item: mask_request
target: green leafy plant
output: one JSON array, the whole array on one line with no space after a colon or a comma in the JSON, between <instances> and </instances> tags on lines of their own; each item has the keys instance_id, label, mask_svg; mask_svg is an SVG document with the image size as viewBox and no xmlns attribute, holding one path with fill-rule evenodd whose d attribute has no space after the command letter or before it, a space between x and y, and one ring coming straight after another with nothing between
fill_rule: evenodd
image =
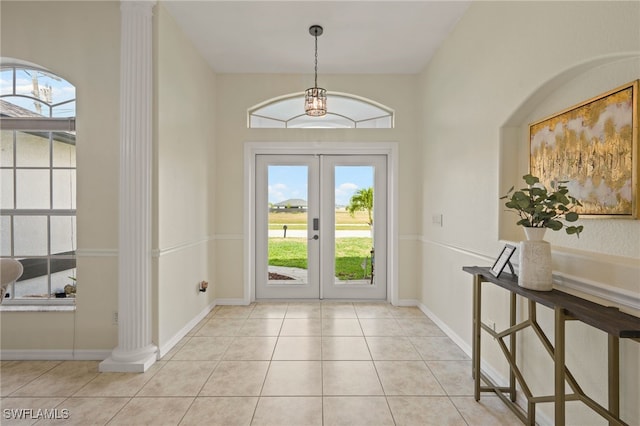
<instances>
[{"instance_id":1,"label":"green leafy plant","mask_svg":"<svg viewBox=\"0 0 640 426\"><path fill-rule=\"evenodd\" d=\"M514 191L514 186L500 199L507 199L505 206L519 214L520 220L516 223L525 227L548 228L557 231L565 227L567 234L575 234L579 239L579 235L583 230L583 226L569 226L561 221L576 222L579 218L579 214L572 210L582 205L579 200L570 195L568 188L564 185L567 181L551 182L552 191L548 191L540 182L539 178L528 173L523 178L528 187Z\"/></svg>"},{"instance_id":2,"label":"green leafy plant","mask_svg":"<svg viewBox=\"0 0 640 426\"><path fill-rule=\"evenodd\" d=\"M351 197L350 202L346 209L353 217L356 211L366 211L368 215L368 225L373 226L373 217L372 215L374 198L373 191L373 187L368 188L360 189Z\"/></svg>"}]
</instances>

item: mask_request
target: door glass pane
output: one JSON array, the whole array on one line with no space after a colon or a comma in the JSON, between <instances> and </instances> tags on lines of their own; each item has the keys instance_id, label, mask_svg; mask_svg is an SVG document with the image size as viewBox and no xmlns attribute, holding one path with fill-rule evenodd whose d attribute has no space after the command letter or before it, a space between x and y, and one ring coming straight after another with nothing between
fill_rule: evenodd
<instances>
[{"instance_id":1,"label":"door glass pane","mask_svg":"<svg viewBox=\"0 0 640 426\"><path fill-rule=\"evenodd\" d=\"M374 166L336 166L334 170L335 184L335 273L336 283L373 283L374 254L373 231Z\"/></svg>"},{"instance_id":2,"label":"door glass pane","mask_svg":"<svg viewBox=\"0 0 640 426\"><path fill-rule=\"evenodd\" d=\"M307 211L308 191L308 165L268 165L268 197L269 203L268 226L268 267L270 284L308 284L308 246L307 231L308 215Z\"/></svg>"}]
</instances>

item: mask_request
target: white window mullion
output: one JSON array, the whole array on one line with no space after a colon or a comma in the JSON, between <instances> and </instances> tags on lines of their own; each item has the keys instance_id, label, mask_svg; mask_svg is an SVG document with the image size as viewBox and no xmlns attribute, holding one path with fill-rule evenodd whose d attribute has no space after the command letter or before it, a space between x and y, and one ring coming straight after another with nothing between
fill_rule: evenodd
<instances>
[{"instance_id":1,"label":"white window mullion","mask_svg":"<svg viewBox=\"0 0 640 426\"><path fill-rule=\"evenodd\" d=\"M75 135L67 132L75 132L75 117L53 118L54 106L74 103L76 99L65 99L53 104L41 99L17 93L17 78L20 67L10 66L12 75L11 93L2 95L3 99L13 104L11 97L28 98L40 102L48 108L48 114L43 111L43 116L39 116L32 111L21 106L19 102L15 104L8 117L0 117L0 128L11 132L11 143L13 148L11 170L13 195L11 208L0 208L0 215L8 218L9 246L6 255L23 259L41 259L47 263L40 273L46 274L46 278L39 275L37 283L38 294L46 292L46 297L28 297L16 299L16 287L21 284L12 283L8 290L11 294L10 298L4 300L6 305L71 305L75 303L74 299L56 299L52 297L53 287L52 271L58 267L52 261L64 259L75 259L76 255L65 255L54 257L52 251L55 246L54 228L59 221L51 217L68 216L72 222L70 226L71 250L75 251L78 243L74 241L76 232L74 224L76 213L73 188L75 185L77 165L54 167L55 158L54 145L54 132L63 132L68 135L63 142L75 145ZM24 170L48 170L49 186L48 208L40 209L20 209L18 204L19 194L18 175L25 179L33 179L17 173ZM16 234L16 216L32 216L46 219L46 227L41 231L47 235L38 236L46 239L46 253L42 255L16 252L16 243L21 241ZM25 132L30 137L48 139L48 151L47 166L42 167L30 162L23 166L18 166L18 149L24 150L26 146L19 142L18 132ZM56 198L54 191L57 187L54 179L56 175L55 170L69 170L70 182L70 205L60 206L69 208L54 209ZM29 188L31 180L23 181L22 189ZM46 280L46 287L42 288L42 279ZM67 86L74 89L69 83L65 82ZM9 166L1 168L8 170ZM45 75L49 72L41 71Z\"/></svg>"}]
</instances>

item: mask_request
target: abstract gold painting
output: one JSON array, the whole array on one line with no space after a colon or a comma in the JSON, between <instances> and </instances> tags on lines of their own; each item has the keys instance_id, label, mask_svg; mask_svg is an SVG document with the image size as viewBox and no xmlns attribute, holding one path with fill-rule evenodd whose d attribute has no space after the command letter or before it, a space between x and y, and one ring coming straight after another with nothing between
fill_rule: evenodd
<instances>
[{"instance_id":1,"label":"abstract gold painting","mask_svg":"<svg viewBox=\"0 0 640 426\"><path fill-rule=\"evenodd\" d=\"M552 181L568 181L567 186L570 193L584 205L576 211L582 215L600 215L636 219L640 216L638 202L639 195L638 180L639 167L638 151L638 80L613 90L530 125L530 173L540 178L542 184L549 188Z\"/></svg>"}]
</instances>

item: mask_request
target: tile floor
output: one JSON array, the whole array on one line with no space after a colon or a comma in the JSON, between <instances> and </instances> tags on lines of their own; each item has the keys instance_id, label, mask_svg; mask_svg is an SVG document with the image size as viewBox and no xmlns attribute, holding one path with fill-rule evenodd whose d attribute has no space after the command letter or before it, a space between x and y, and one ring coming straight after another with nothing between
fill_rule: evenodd
<instances>
[{"instance_id":1,"label":"tile floor","mask_svg":"<svg viewBox=\"0 0 640 426\"><path fill-rule=\"evenodd\" d=\"M472 397L471 361L442 331L417 308L400 308L381 303L308 302L304 303L257 303L250 306L218 306L163 358L144 374L98 373L95 361L2 361L0 365L1 424L128 425L272 425L276 426L337 425L519 425L519 421L496 397L484 396L478 404ZM38 419L38 409L47 410L62 419L52 420ZM15 419L12 409L31 409L26 419Z\"/></svg>"}]
</instances>

